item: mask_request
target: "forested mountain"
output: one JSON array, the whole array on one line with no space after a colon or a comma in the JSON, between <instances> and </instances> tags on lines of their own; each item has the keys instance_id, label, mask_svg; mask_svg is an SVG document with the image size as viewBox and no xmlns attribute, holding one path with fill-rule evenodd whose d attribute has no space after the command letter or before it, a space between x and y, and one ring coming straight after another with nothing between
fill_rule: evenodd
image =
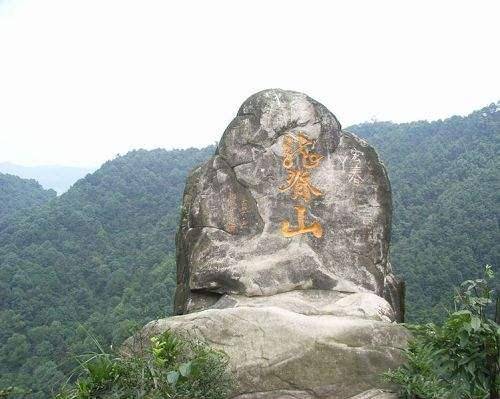
<instances>
[{"instance_id":1,"label":"forested mountain","mask_svg":"<svg viewBox=\"0 0 500 399\"><path fill-rule=\"evenodd\" d=\"M35 206L43 205L56 196L56 192L53 190L45 190L39 183L34 180L23 179L13 175L0 173L0 222L5 218L13 214L18 211Z\"/></svg>"},{"instance_id":2,"label":"forested mountain","mask_svg":"<svg viewBox=\"0 0 500 399\"><path fill-rule=\"evenodd\" d=\"M90 333L103 343L118 345L135 327L169 313L175 283L174 236L177 226L181 196L188 171L212 155L214 147L204 149L135 151L106 163L96 172L77 182L68 192L40 207L18 212L14 218L0 224L0 388L10 385L30 387L36 392L32 397L48 398L50 388L68 376L74 364L70 355L84 352L92 347ZM376 147L387 166L392 183L394 207L392 261L396 272L406 278L408 318L413 321L441 318L451 287L466 278L479 275L484 263L491 263L497 272L500 247L498 222L499 188L500 113L497 106L492 105L465 117L453 117L442 121L399 124L380 122L357 125L347 129L365 138Z\"/></svg>"},{"instance_id":3,"label":"forested mountain","mask_svg":"<svg viewBox=\"0 0 500 399\"><path fill-rule=\"evenodd\" d=\"M175 269L172 255L182 192L188 171L211 155L215 148L206 149L135 151L106 163L96 172L79 181L66 193L40 208L18 213L15 219L0 225L0 388L12 385L31 388L38 393L30 397L45 398L50 396L50 388L63 381L75 364L70 355L85 352L93 348L89 331L102 343L118 345L134 328L150 320L167 314L171 307L171 297L175 284Z\"/></svg>"},{"instance_id":4,"label":"forested mountain","mask_svg":"<svg viewBox=\"0 0 500 399\"><path fill-rule=\"evenodd\" d=\"M34 179L40 183L45 189L54 189L59 195L66 191L67 191L70 186L78 180L95 169L84 168L68 166L49 165L35 166L27 166L19 165L8 162L4 162L0 164L0 172L15 175L27 179Z\"/></svg>"},{"instance_id":5,"label":"forested mountain","mask_svg":"<svg viewBox=\"0 0 500 399\"><path fill-rule=\"evenodd\" d=\"M464 280L480 276L485 264L491 264L496 271L496 287L498 293L500 286L500 274L498 270L500 254L499 212L500 196L500 107L493 104L466 117L455 116L448 119L432 122L425 121L399 124L387 122L370 123L353 126L348 129L369 141L379 152L387 167L392 186L394 213L391 251L393 267L407 281L407 313L409 320L422 322L444 317L444 307L450 308L452 288Z\"/></svg>"}]
</instances>

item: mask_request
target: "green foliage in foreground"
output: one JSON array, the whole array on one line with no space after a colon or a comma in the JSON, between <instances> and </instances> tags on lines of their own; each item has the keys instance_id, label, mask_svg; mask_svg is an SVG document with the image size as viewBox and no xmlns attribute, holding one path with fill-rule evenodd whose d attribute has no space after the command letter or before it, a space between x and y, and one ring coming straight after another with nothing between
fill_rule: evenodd
<instances>
[{"instance_id":1,"label":"green foliage in foreground","mask_svg":"<svg viewBox=\"0 0 500 399\"><path fill-rule=\"evenodd\" d=\"M484 279L464 281L455 295L456 311L450 314L441 326L433 324L407 326L415 335L405 352L408 364L385 374L386 379L401 386L400 394L406 399L420 398L425 399L453 399L457 398L476 399L498 398L500 387L500 327L498 321L499 303L496 299L496 321L488 316L488 307L492 306L493 290L489 289L488 282L494 278L491 268L487 265Z\"/></svg>"},{"instance_id":2,"label":"green foliage in foreground","mask_svg":"<svg viewBox=\"0 0 500 399\"><path fill-rule=\"evenodd\" d=\"M153 338L151 347L145 356L120 357L102 352L91 356L81 363L80 371L81 375L72 388L66 388L63 392L56 396L57 399L77 399L104 398L124 399L133 398L220 399L227 398L233 384L233 380L228 368L228 358L223 352L215 350L201 341L180 337L167 331L157 337Z\"/></svg>"}]
</instances>

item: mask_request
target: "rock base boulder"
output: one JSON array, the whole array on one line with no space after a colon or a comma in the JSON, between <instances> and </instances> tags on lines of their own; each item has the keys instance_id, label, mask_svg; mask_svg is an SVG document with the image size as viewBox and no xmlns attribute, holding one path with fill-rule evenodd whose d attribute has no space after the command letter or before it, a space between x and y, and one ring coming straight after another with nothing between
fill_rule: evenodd
<instances>
[{"instance_id":1,"label":"rock base boulder","mask_svg":"<svg viewBox=\"0 0 500 399\"><path fill-rule=\"evenodd\" d=\"M294 292L291 297L225 298L218 303L219 308L154 321L147 324L141 332L127 341L124 349L126 353L141 353L144 348L150 345L150 338L168 330L197 337L228 354L231 368L237 382L233 398L244 399L302 398L313 399L388 399L393 397L379 390L392 388L382 382L381 374L389 368L396 368L403 362L400 348L404 347L408 336L404 328L389 319L393 316L391 307L385 300L373 294L338 294L338 300L329 304L322 301L332 293L316 292ZM293 304L298 311L291 310Z\"/></svg>"}]
</instances>

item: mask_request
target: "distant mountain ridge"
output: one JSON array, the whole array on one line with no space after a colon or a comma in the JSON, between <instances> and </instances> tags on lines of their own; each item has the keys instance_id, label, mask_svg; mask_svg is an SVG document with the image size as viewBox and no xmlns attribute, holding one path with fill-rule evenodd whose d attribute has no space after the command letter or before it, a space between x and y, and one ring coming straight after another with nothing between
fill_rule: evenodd
<instances>
[{"instance_id":1,"label":"distant mountain ridge","mask_svg":"<svg viewBox=\"0 0 500 399\"><path fill-rule=\"evenodd\" d=\"M40 206L46 203L57 196L55 190L46 190L36 181L32 179L24 179L13 175L0 173L0 222L4 219L15 214L16 212L33 207Z\"/></svg>"},{"instance_id":2,"label":"distant mountain ridge","mask_svg":"<svg viewBox=\"0 0 500 399\"><path fill-rule=\"evenodd\" d=\"M46 189L53 189L59 194L61 194L69 189L72 184L89 173L93 172L97 168L85 168L66 166L52 165L30 166L23 166L8 162L0 163L0 172L15 175L27 179L33 179L37 181Z\"/></svg>"}]
</instances>

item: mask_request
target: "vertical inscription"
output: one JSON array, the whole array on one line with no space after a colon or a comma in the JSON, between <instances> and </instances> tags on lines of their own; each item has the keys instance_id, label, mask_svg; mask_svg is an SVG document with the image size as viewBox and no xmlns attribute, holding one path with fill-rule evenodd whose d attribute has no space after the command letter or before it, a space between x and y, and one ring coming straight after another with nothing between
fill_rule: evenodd
<instances>
[{"instance_id":1,"label":"vertical inscription","mask_svg":"<svg viewBox=\"0 0 500 399\"><path fill-rule=\"evenodd\" d=\"M241 223L240 223L242 227L247 227L248 225L248 216L249 208L248 201L247 199L243 199L241 203L240 210L241 219Z\"/></svg>"},{"instance_id":2,"label":"vertical inscription","mask_svg":"<svg viewBox=\"0 0 500 399\"><path fill-rule=\"evenodd\" d=\"M360 185L363 181L361 174L362 170L361 166L362 162L362 152L356 149L351 149L351 156L350 163L351 167L348 176L348 182L356 185Z\"/></svg>"},{"instance_id":3,"label":"vertical inscription","mask_svg":"<svg viewBox=\"0 0 500 399\"><path fill-rule=\"evenodd\" d=\"M235 193L231 192L228 199L227 230L230 234L236 234L238 230L237 222L236 207L237 196Z\"/></svg>"},{"instance_id":4,"label":"vertical inscription","mask_svg":"<svg viewBox=\"0 0 500 399\"><path fill-rule=\"evenodd\" d=\"M227 203L227 208L224 215L226 222L225 224L227 232L233 235L237 234L244 228L249 227L249 218L250 206L246 198L242 199L238 204L238 195L234 192L230 192L228 196Z\"/></svg>"},{"instance_id":5,"label":"vertical inscription","mask_svg":"<svg viewBox=\"0 0 500 399\"><path fill-rule=\"evenodd\" d=\"M303 133L298 133L296 136L289 134L284 137L283 144L283 158L282 165L287 171L286 183L278 189L283 192L289 191L293 200L300 200L306 204L314 197L319 197L323 195L321 191L311 183L311 176L310 171L318 166L323 158L320 154L312 151L315 142ZM303 205L294 206L298 225L294 228L288 220L282 221L281 232L286 237L291 237L302 234L311 233L314 237L319 238L323 236L323 228L317 220L307 226L306 219L307 208Z\"/></svg>"},{"instance_id":6,"label":"vertical inscription","mask_svg":"<svg viewBox=\"0 0 500 399\"><path fill-rule=\"evenodd\" d=\"M359 212L363 226L367 226L372 224L374 219L372 211L368 208L369 209L363 209L359 211Z\"/></svg>"}]
</instances>

